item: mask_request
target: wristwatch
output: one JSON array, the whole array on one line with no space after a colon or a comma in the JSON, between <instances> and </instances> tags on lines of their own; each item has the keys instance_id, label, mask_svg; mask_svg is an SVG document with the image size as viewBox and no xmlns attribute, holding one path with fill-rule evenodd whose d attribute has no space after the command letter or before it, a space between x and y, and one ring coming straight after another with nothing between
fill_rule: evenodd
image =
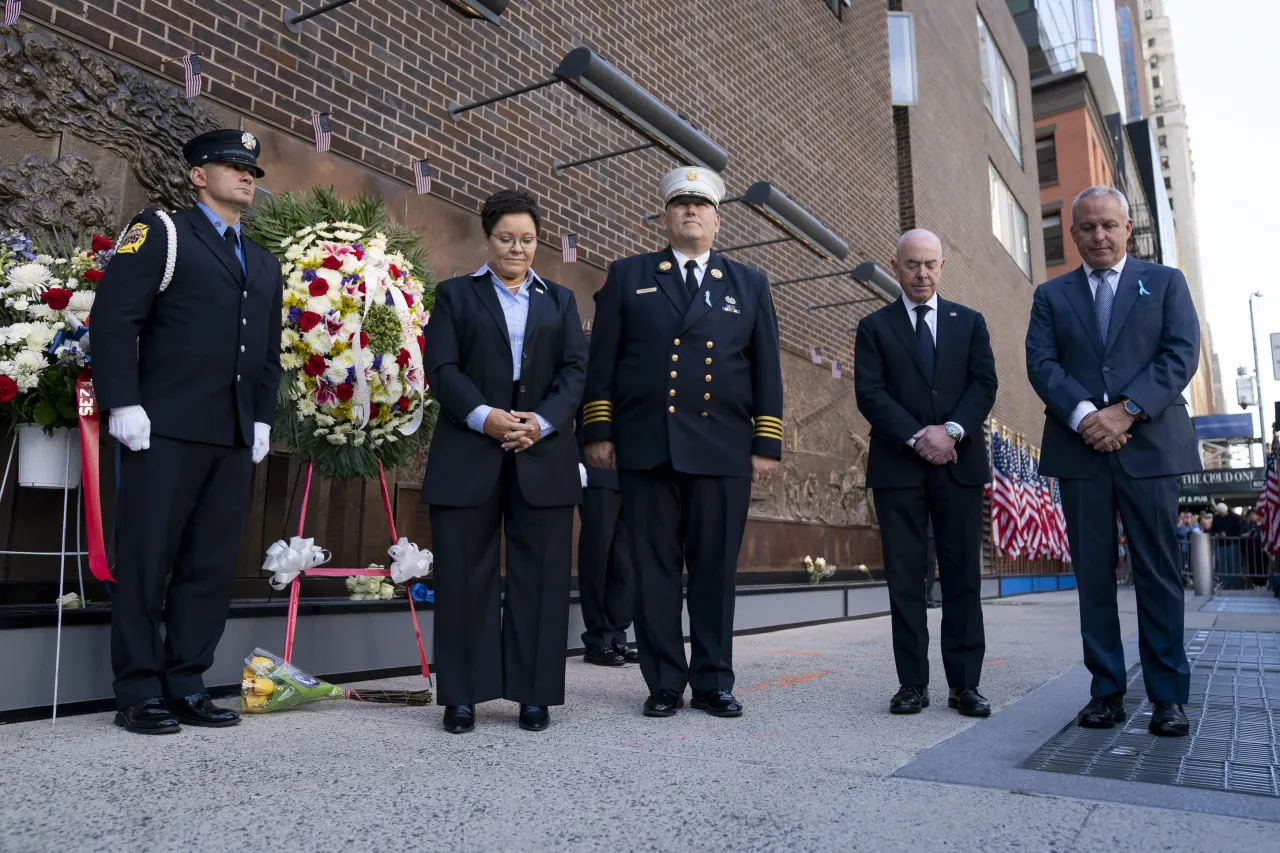
<instances>
[{"instance_id":1,"label":"wristwatch","mask_svg":"<svg viewBox=\"0 0 1280 853\"><path fill-rule=\"evenodd\" d=\"M948 422L944 424L944 430L948 436L955 441L959 441L963 435L963 431L959 424L952 422Z\"/></svg>"},{"instance_id":2,"label":"wristwatch","mask_svg":"<svg viewBox=\"0 0 1280 853\"><path fill-rule=\"evenodd\" d=\"M1143 415L1143 411L1140 406L1139 406L1129 398L1124 398L1122 401L1124 409L1129 415L1135 418L1139 418Z\"/></svg>"}]
</instances>

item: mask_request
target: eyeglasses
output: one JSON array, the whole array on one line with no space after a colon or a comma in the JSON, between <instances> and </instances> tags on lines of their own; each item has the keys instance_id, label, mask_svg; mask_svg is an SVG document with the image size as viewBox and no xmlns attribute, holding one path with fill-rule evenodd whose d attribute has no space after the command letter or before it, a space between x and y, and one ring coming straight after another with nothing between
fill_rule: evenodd
<instances>
[{"instance_id":1,"label":"eyeglasses","mask_svg":"<svg viewBox=\"0 0 1280 853\"><path fill-rule=\"evenodd\" d=\"M509 250L518 242L524 251L531 250L536 247L537 241L537 237L525 237L517 239L509 235L493 235L493 238L502 249Z\"/></svg>"}]
</instances>

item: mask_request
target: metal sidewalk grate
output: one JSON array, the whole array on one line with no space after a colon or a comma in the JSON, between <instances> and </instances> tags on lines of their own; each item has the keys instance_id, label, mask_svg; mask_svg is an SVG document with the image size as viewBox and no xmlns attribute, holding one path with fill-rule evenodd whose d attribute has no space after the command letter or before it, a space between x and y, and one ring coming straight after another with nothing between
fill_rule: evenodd
<instances>
[{"instance_id":1,"label":"metal sidewalk grate","mask_svg":"<svg viewBox=\"0 0 1280 853\"><path fill-rule=\"evenodd\" d=\"M1213 596L1200 607L1200 612L1225 613L1235 613L1261 615L1280 615L1280 599L1272 596L1261 597L1253 596Z\"/></svg>"},{"instance_id":2,"label":"metal sidewalk grate","mask_svg":"<svg viewBox=\"0 0 1280 853\"><path fill-rule=\"evenodd\" d=\"M1147 733L1151 710L1142 682L1140 665L1130 669L1125 705L1130 717L1124 727L1108 730L1082 729L1070 723L1022 763L1023 768L1093 777L1210 789L1280 798L1280 633L1202 630L1188 633L1187 650L1191 668L1191 694L1186 709L1192 729L1188 738L1158 738Z\"/></svg>"}]
</instances>

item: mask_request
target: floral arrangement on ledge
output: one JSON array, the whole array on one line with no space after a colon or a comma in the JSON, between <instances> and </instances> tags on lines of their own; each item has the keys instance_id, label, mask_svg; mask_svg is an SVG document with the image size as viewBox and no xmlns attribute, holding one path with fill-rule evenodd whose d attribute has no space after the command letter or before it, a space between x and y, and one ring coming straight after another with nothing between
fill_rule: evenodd
<instances>
[{"instance_id":1,"label":"floral arrangement on ledge","mask_svg":"<svg viewBox=\"0 0 1280 853\"><path fill-rule=\"evenodd\" d=\"M248 221L248 235L276 253L282 262L285 281L277 436L301 459L313 462L321 476L333 479L377 477L379 461L388 469L404 465L429 437L432 423L430 399L422 363L423 332L434 297L418 236L389 220L383 199L363 196L347 204L326 187L298 196L288 194L263 200Z\"/></svg>"},{"instance_id":2,"label":"floral arrangement on ledge","mask_svg":"<svg viewBox=\"0 0 1280 853\"><path fill-rule=\"evenodd\" d=\"M809 556L804 557L804 564L809 576L809 583L816 584L827 578L832 577L836 571L835 565L828 565L824 557L820 557L815 560Z\"/></svg>"},{"instance_id":3,"label":"floral arrangement on ledge","mask_svg":"<svg viewBox=\"0 0 1280 853\"><path fill-rule=\"evenodd\" d=\"M63 247L37 247L26 233L12 229L0 232L0 348L0 410L7 414L11 425L35 423L50 431L61 427L74 428L78 425L75 384L88 359L88 349L82 344L98 281L115 248L109 239L94 235L88 248Z\"/></svg>"}]
</instances>

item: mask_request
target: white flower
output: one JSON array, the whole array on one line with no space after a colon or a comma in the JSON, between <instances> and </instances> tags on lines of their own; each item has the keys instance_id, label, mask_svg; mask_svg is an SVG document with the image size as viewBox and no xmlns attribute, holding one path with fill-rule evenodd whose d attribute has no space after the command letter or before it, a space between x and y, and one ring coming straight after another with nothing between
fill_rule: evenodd
<instances>
[{"instance_id":1,"label":"white flower","mask_svg":"<svg viewBox=\"0 0 1280 853\"><path fill-rule=\"evenodd\" d=\"M343 445L347 443L347 437L343 434L334 434L325 436L326 440L333 445Z\"/></svg>"},{"instance_id":2,"label":"white flower","mask_svg":"<svg viewBox=\"0 0 1280 853\"><path fill-rule=\"evenodd\" d=\"M29 302L24 298L20 298L11 303L12 307L19 312L26 312L29 307Z\"/></svg>"},{"instance_id":3,"label":"white flower","mask_svg":"<svg viewBox=\"0 0 1280 853\"><path fill-rule=\"evenodd\" d=\"M298 412L301 416L306 417L312 416L316 413L317 409L315 402L307 397L298 402L297 407ZM297 360L297 355L293 357Z\"/></svg>"},{"instance_id":4,"label":"white flower","mask_svg":"<svg viewBox=\"0 0 1280 853\"><path fill-rule=\"evenodd\" d=\"M57 283L53 274L44 263L28 263L15 266L8 271L6 278L9 284L8 292L38 292L48 288Z\"/></svg>"},{"instance_id":5,"label":"white flower","mask_svg":"<svg viewBox=\"0 0 1280 853\"><path fill-rule=\"evenodd\" d=\"M27 314L33 319L46 323L53 321L55 317L59 316L60 312L56 312L47 305L40 303L32 303L27 310Z\"/></svg>"},{"instance_id":6,"label":"white flower","mask_svg":"<svg viewBox=\"0 0 1280 853\"><path fill-rule=\"evenodd\" d=\"M46 266L52 265L56 262L52 256L45 254L38 254L34 263Z\"/></svg>"},{"instance_id":7,"label":"white flower","mask_svg":"<svg viewBox=\"0 0 1280 853\"><path fill-rule=\"evenodd\" d=\"M345 382L347 375L347 369L331 362L325 371L324 375L330 382L337 383Z\"/></svg>"},{"instance_id":8,"label":"white flower","mask_svg":"<svg viewBox=\"0 0 1280 853\"><path fill-rule=\"evenodd\" d=\"M305 335L306 342L312 353L324 355L329 353L332 348L332 341L323 323L321 323Z\"/></svg>"},{"instance_id":9,"label":"white flower","mask_svg":"<svg viewBox=\"0 0 1280 853\"><path fill-rule=\"evenodd\" d=\"M340 286L342 281L343 276L339 271L326 268L321 268L315 271L317 278L322 279L335 289Z\"/></svg>"},{"instance_id":10,"label":"white flower","mask_svg":"<svg viewBox=\"0 0 1280 853\"><path fill-rule=\"evenodd\" d=\"M815 562L818 567L826 567L826 561L824 557L819 557Z\"/></svg>"},{"instance_id":11,"label":"white flower","mask_svg":"<svg viewBox=\"0 0 1280 853\"><path fill-rule=\"evenodd\" d=\"M16 354L15 360L20 370L31 370L38 371L43 369L47 365L47 361L41 352L33 349L23 349Z\"/></svg>"},{"instance_id":12,"label":"white flower","mask_svg":"<svg viewBox=\"0 0 1280 853\"><path fill-rule=\"evenodd\" d=\"M82 319L80 315L89 313L94 303L95 297L94 291L79 291L73 294L68 304L68 309Z\"/></svg>"},{"instance_id":13,"label":"white flower","mask_svg":"<svg viewBox=\"0 0 1280 853\"><path fill-rule=\"evenodd\" d=\"M333 308L331 301L327 295L321 295L323 296L309 297L306 306L306 310L322 315L327 314Z\"/></svg>"},{"instance_id":14,"label":"white flower","mask_svg":"<svg viewBox=\"0 0 1280 853\"><path fill-rule=\"evenodd\" d=\"M289 370L298 369L301 365L301 359L298 354L291 352L283 352L280 357L281 365L284 369Z\"/></svg>"},{"instance_id":15,"label":"white flower","mask_svg":"<svg viewBox=\"0 0 1280 853\"><path fill-rule=\"evenodd\" d=\"M332 427L336 421L333 417L326 415L320 414L316 416L316 423L322 427Z\"/></svg>"}]
</instances>

